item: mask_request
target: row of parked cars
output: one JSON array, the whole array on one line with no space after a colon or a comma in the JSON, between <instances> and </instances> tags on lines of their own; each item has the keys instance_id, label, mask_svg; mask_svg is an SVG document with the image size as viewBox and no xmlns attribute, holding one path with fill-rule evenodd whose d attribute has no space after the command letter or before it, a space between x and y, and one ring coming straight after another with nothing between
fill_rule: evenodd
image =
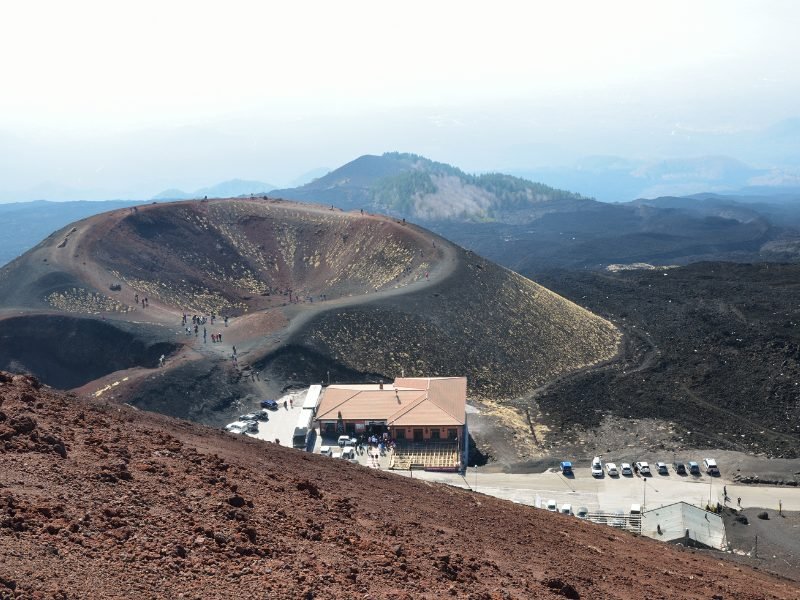
<instances>
[{"instance_id":1,"label":"row of parked cars","mask_svg":"<svg viewBox=\"0 0 800 600\"><path fill-rule=\"evenodd\" d=\"M631 463L623 462L618 467L616 463L612 462L603 463L600 456L595 456L591 464L591 473L593 477L601 478L607 473L610 477L633 476L635 472L645 477L653 475L653 469L660 475L669 475L669 466L664 462L656 462L651 470L650 463L643 461L635 462L632 467ZM701 467L696 461L689 461L685 464L677 461L672 463L672 470L679 475L701 475ZM719 476L720 472L714 458L704 458L702 465L703 471L712 476ZM561 471L566 477L574 475L571 461L562 461L561 466Z\"/></svg>"},{"instance_id":2,"label":"row of parked cars","mask_svg":"<svg viewBox=\"0 0 800 600\"><path fill-rule=\"evenodd\" d=\"M239 416L238 420L231 423L225 426L225 430L232 433L242 434L247 433L257 433L259 429L259 421L269 421L269 412L279 409L276 400L264 400L260 402L261 409L255 412L245 414Z\"/></svg>"},{"instance_id":3,"label":"row of parked cars","mask_svg":"<svg viewBox=\"0 0 800 600\"><path fill-rule=\"evenodd\" d=\"M544 508L548 511L553 512L557 512L568 515L573 515L581 519L587 519L589 512L587 507L580 507L574 512L571 504L567 503L563 504L559 507L554 499L552 499L547 501Z\"/></svg>"}]
</instances>

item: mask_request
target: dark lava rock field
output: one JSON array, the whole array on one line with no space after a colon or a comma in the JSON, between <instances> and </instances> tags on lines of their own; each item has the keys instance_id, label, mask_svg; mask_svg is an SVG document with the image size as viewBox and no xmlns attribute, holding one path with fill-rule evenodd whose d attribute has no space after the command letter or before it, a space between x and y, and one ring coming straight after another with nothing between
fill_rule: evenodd
<instances>
[{"instance_id":1,"label":"dark lava rock field","mask_svg":"<svg viewBox=\"0 0 800 600\"><path fill-rule=\"evenodd\" d=\"M659 419L675 425L675 447L713 447L781 457L800 457L800 264L773 264L699 263L684 267L664 270L635 270L612 273L561 271L538 274L541 283L612 321L627 334L622 357L612 365L564 378L541 392L535 401L553 429L564 434L598 426L607 413L619 419Z\"/></svg>"}]
</instances>

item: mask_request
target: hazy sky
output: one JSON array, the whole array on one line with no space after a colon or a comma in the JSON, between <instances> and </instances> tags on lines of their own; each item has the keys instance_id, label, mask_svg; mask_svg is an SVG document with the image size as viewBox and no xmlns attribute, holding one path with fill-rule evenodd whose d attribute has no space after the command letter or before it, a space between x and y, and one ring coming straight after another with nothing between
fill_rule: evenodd
<instances>
[{"instance_id":1,"label":"hazy sky","mask_svg":"<svg viewBox=\"0 0 800 600\"><path fill-rule=\"evenodd\" d=\"M74 0L70 2L4 2L0 11L0 201L41 197L147 197L172 186L190 190L234 177L260 179L282 185L317 167L335 167L359 155L394 150L417 152L473 171L569 163L587 155L603 154L652 159L696 155L719 150L745 160L760 160L745 148L731 148L726 136L755 131L796 116L800 92L800 1L548 2L350 1L302 2L119 2Z\"/></svg>"}]
</instances>

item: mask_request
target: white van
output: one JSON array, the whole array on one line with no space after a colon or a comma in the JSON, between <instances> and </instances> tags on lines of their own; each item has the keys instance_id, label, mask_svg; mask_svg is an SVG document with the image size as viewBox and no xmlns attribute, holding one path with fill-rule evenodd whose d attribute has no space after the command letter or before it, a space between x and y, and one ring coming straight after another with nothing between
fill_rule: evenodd
<instances>
[{"instance_id":1,"label":"white van","mask_svg":"<svg viewBox=\"0 0 800 600\"><path fill-rule=\"evenodd\" d=\"M562 505L559 512L562 514L569 515L573 515L572 507L571 504L566 503Z\"/></svg>"},{"instance_id":2,"label":"white van","mask_svg":"<svg viewBox=\"0 0 800 600\"><path fill-rule=\"evenodd\" d=\"M593 477L603 477L603 467L601 459L599 456L595 456L592 461L591 468L591 473Z\"/></svg>"},{"instance_id":3,"label":"white van","mask_svg":"<svg viewBox=\"0 0 800 600\"><path fill-rule=\"evenodd\" d=\"M630 516L633 517L641 517L642 514L641 505L637 503L635 503L631 505L630 512Z\"/></svg>"},{"instance_id":4,"label":"white van","mask_svg":"<svg viewBox=\"0 0 800 600\"><path fill-rule=\"evenodd\" d=\"M342 458L350 460L356 458L355 448L351 446L346 446L342 449L341 456Z\"/></svg>"},{"instance_id":5,"label":"white van","mask_svg":"<svg viewBox=\"0 0 800 600\"><path fill-rule=\"evenodd\" d=\"M703 466L706 473L712 476L719 476L720 474L719 470L716 463L715 459L711 458L705 458L703 461Z\"/></svg>"}]
</instances>

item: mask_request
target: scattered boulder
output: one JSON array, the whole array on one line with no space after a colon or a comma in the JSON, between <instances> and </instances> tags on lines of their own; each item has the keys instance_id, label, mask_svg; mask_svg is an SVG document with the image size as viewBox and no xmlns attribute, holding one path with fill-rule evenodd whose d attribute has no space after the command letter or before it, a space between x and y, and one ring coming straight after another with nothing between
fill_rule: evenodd
<instances>
[{"instance_id":1,"label":"scattered boulder","mask_svg":"<svg viewBox=\"0 0 800 600\"><path fill-rule=\"evenodd\" d=\"M243 507L246 503L245 499L241 495L236 494L228 499L228 503L235 508L239 508Z\"/></svg>"},{"instance_id":2,"label":"scattered boulder","mask_svg":"<svg viewBox=\"0 0 800 600\"><path fill-rule=\"evenodd\" d=\"M580 600L580 595L576 589L570 584L565 582L558 578L551 578L542 583L559 595L572 600Z\"/></svg>"},{"instance_id":3,"label":"scattered boulder","mask_svg":"<svg viewBox=\"0 0 800 600\"><path fill-rule=\"evenodd\" d=\"M25 415L19 415L11 418L10 425L18 434L23 434L32 432L38 426L35 420L29 416Z\"/></svg>"},{"instance_id":4,"label":"scattered boulder","mask_svg":"<svg viewBox=\"0 0 800 600\"><path fill-rule=\"evenodd\" d=\"M308 480L305 480L297 483L297 489L301 491L307 491L311 497L316 498L321 498L322 494L316 485Z\"/></svg>"}]
</instances>

